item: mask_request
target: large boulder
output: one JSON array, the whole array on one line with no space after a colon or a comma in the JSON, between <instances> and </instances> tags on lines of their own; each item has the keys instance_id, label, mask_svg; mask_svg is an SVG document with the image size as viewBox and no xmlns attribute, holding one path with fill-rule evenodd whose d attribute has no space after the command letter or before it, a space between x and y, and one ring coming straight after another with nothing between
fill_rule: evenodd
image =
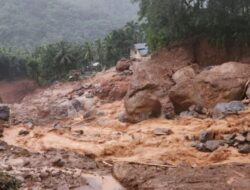
<instances>
[{"instance_id":1,"label":"large boulder","mask_svg":"<svg viewBox=\"0 0 250 190\"><path fill-rule=\"evenodd\" d=\"M243 111L247 108L246 107L241 101L231 101L233 102L225 103L221 103L217 104L213 110L213 118L215 118L219 119L224 117L229 114L236 114L241 111Z\"/></svg>"},{"instance_id":2,"label":"large boulder","mask_svg":"<svg viewBox=\"0 0 250 190\"><path fill-rule=\"evenodd\" d=\"M161 54L147 61L138 62L134 62L131 68L133 72L128 92L125 98L125 106L126 114L128 121L133 122L139 122L143 120L161 115L167 118L172 117L174 113L173 106L169 99L168 94L170 89L175 83L172 78L173 73L182 68L186 66L188 61L183 56L184 53L181 50L178 57L182 57L182 60L168 61L167 55L165 56Z\"/></svg>"},{"instance_id":3,"label":"large boulder","mask_svg":"<svg viewBox=\"0 0 250 190\"><path fill-rule=\"evenodd\" d=\"M122 72L129 69L131 65L131 60L124 58L123 58L117 62L116 67L116 71L121 72Z\"/></svg>"},{"instance_id":4,"label":"large boulder","mask_svg":"<svg viewBox=\"0 0 250 190\"><path fill-rule=\"evenodd\" d=\"M190 66L187 66L177 71L173 74L172 78L175 83L181 83L181 82L189 80L195 78L195 77L197 74L198 69L198 65L194 65Z\"/></svg>"},{"instance_id":5,"label":"large boulder","mask_svg":"<svg viewBox=\"0 0 250 190\"><path fill-rule=\"evenodd\" d=\"M122 100L125 96L128 90L129 82L129 77L127 76L114 75L110 80L110 77L107 81L107 79L103 79L103 80L97 88L95 88L95 90L94 94L98 96L101 99L105 99L111 101L113 101Z\"/></svg>"},{"instance_id":6,"label":"large boulder","mask_svg":"<svg viewBox=\"0 0 250 190\"><path fill-rule=\"evenodd\" d=\"M175 108L176 114L186 110L193 105L198 105L203 107L210 108L214 107L218 103L223 102L227 102L235 100L239 100L244 97L244 92L246 84L250 77L250 65L236 62L230 62L217 66L211 67L203 71L194 78L194 79L182 81L174 86L170 91L169 96Z\"/></svg>"},{"instance_id":7,"label":"large boulder","mask_svg":"<svg viewBox=\"0 0 250 190\"><path fill-rule=\"evenodd\" d=\"M161 114L161 104L157 97L146 91L146 92L141 91L141 92L136 93L135 95L125 101L125 105L126 111L129 115L129 121L131 122L135 122L142 121L151 117L159 117Z\"/></svg>"}]
</instances>

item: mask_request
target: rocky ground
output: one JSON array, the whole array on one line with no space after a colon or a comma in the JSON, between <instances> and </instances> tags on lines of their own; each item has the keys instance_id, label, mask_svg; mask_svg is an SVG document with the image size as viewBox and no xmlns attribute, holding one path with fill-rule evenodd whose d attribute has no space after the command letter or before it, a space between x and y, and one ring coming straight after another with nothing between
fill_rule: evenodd
<instances>
[{"instance_id":1,"label":"rocky ground","mask_svg":"<svg viewBox=\"0 0 250 190\"><path fill-rule=\"evenodd\" d=\"M130 189L225 189L248 190L250 185L250 134L249 79L250 67L246 64L232 62L210 68L202 68L190 63L191 59L183 49L179 49L176 55L166 53L141 61L121 60L116 68L98 74L85 80L65 83L56 83L45 89L39 89L24 98L21 103L7 105L10 109L10 117L6 118L7 109L1 104L0 116L2 120L0 130L2 136L0 146L0 172L16 177L16 185L21 184L21 189L105 189L109 190ZM186 84L188 80L192 84L189 89ZM164 64L156 64L163 61L164 59Z\"/></svg>"}]
</instances>

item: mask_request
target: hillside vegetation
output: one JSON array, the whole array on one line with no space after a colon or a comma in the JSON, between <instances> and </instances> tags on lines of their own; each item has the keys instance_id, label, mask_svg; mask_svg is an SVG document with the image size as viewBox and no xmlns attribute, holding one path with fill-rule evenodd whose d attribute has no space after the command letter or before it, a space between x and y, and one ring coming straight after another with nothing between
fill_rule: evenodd
<instances>
[{"instance_id":1,"label":"hillside vegetation","mask_svg":"<svg viewBox=\"0 0 250 190\"><path fill-rule=\"evenodd\" d=\"M245 46L250 44L250 1L248 0L133 0L140 3L140 17L146 27L146 33L148 42L152 49L156 49L177 40L183 40L202 35L208 37L213 41L221 45L230 46L234 45L241 46Z\"/></svg>"},{"instance_id":2,"label":"hillside vegetation","mask_svg":"<svg viewBox=\"0 0 250 190\"><path fill-rule=\"evenodd\" d=\"M130 0L73 0L75 1L67 0L19 0L0 0L0 47L12 47L31 48L46 43L50 43L58 41L62 41L80 42L93 40L103 37L114 29L120 28L127 22L135 19L138 7L130 2Z\"/></svg>"}]
</instances>

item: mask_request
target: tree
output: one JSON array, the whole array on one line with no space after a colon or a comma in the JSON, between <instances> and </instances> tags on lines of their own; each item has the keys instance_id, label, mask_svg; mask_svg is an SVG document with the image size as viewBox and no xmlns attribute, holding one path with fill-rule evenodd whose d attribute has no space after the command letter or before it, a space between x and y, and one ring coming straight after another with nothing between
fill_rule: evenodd
<instances>
[{"instance_id":1,"label":"tree","mask_svg":"<svg viewBox=\"0 0 250 190\"><path fill-rule=\"evenodd\" d=\"M248 45L250 42L250 35L248 31L250 31L250 1L246 0L134 0L134 2L139 2L140 9L139 13L141 21L144 22L147 41L151 49L156 49L176 40L181 40L195 36L204 35L215 41L224 45L232 44L239 45Z\"/></svg>"}]
</instances>

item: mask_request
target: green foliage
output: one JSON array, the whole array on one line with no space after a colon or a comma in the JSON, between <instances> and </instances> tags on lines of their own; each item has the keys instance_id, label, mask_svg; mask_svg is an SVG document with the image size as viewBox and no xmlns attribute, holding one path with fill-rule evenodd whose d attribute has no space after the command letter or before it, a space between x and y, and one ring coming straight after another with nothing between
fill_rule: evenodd
<instances>
[{"instance_id":1,"label":"green foliage","mask_svg":"<svg viewBox=\"0 0 250 190\"><path fill-rule=\"evenodd\" d=\"M19 181L13 177L10 176L4 173L0 172L0 189L3 190L17 190L19 189L21 184L20 181Z\"/></svg>"},{"instance_id":2,"label":"green foliage","mask_svg":"<svg viewBox=\"0 0 250 190\"><path fill-rule=\"evenodd\" d=\"M131 22L125 25L122 29L114 30L102 40L97 40L93 42L86 42L80 45L75 43L65 42L64 41L50 44L38 47L31 52L21 52L14 49L2 49L0 52L0 79L14 79L22 77L29 77L35 80L41 84L47 84L57 80L67 79L70 71L75 69L82 70L82 68L91 67L91 64L98 61L102 66L107 68L112 66L122 57L128 57L130 48L134 43L143 41L143 33L141 28L137 23Z\"/></svg>"},{"instance_id":3,"label":"green foliage","mask_svg":"<svg viewBox=\"0 0 250 190\"><path fill-rule=\"evenodd\" d=\"M21 78L27 76L26 68L25 53L21 53L21 52L10 49L0 49L0 80L5 79L9 80L14 79Z\"/></svg>"},{"instance_id":4,"label":"green foliage","mask_svg":"<svg viewBox=\"0 0 250 190\"><path fill-rule=\"evenodd\" d=\"M147 40L151 49L156 49L176 40L180 40L201 35L204 35L217 42L224 45L234 44L237 45L249 45L250 41L250 1L248 0L134 0L135 2L139 2L140 10L139 14L141 19L145 26Z\"/></svg>"}]
</instances>

